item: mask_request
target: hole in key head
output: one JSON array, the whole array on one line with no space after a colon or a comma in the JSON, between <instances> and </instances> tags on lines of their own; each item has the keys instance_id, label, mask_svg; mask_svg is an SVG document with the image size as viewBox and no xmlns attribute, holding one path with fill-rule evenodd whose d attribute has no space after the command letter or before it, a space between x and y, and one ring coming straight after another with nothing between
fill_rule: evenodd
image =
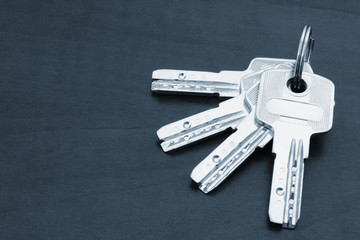
<instances>
[{"instance_id":1,"label":"hole in key head","mask_svg":"<svg viewBox=\"0 0 360 240\"><path fill-rule=\"evenodd\" d=\"M297 79L294 77L287 81L287 86L292 92L297 93L302 93L307 90L307 85L305 81L302 79Z\"/></svg>"}]
</instances>

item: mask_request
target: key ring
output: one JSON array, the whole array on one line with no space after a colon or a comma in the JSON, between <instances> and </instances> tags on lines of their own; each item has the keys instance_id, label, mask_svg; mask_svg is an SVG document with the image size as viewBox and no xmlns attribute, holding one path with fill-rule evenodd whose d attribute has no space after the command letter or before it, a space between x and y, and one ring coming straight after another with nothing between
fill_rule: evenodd
<instances>
[{"instance_id":1,"label":"key ring","mask_svg":"<svg viewBox=\"0 0 360 240\"><path fill-rule=\"evenodd\" d=\"M300 40L297 55L295 65L294 76L291 80L291 89L295 92L302 92L304 87L306 88L306 84L302 79L302 75L304 63L306 62L310 63L310 59L314 44L314 39L311 38L311 26L305 24Z\"/></svg>"}]
</instances>

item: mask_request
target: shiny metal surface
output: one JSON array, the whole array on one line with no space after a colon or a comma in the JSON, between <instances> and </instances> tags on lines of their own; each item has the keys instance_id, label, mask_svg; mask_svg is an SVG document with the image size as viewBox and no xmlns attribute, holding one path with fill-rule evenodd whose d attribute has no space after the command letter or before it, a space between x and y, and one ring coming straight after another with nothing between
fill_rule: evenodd
<instances>
[{"instance_id":1,"label":"shiny metal surface","mask_svg":"<svg viewBox=\"0 0 360 240\"><path fill-rule=\"evenodd\" d=\"M255 113L257 101L261 75L254 73L243 78L242 85L243 89L248 89L245 85L253 84L251 88L245 92L244 103L248 112L246 116L236 127L236 132L231 135L211 153L201 162L194 168L191 174L191 178L198 184L200 189L205 193L210 192L218 186L254 152L257 147L264 147L272 138L272 133L256 120ZM293 68L293 64L280 64L273 69L286 69L291 72ZM307 62L304 69L306 70L311 69Z\"/></svg>"},{"instance_id":2,"label":"shiny metal surface","mask_svg":"<svg viewBox=\"0 0 360 240\"><path fill-rule=\"evenodd\" d=\"M194 168L191 174L191 178L198 184L200 189L205 193L212 191L215 188L229 176L266 138L264 145L272 139L270 131L259 124L255 120L255 110L257 97L259 88L259 84L257 83L248 91L245 99L245 103L248 107L249 112L247 116L237 127L237 131L230 136L202 161ZM249 100L251 97L253 101Z\"/></svg>"},{"instance_id":3,"label":"shiny metal surface","mask_svg":"<svg viewBox=\"0 0 360 240\"><path fill-rule=\"evenodd\" d=\"M275 69L292 69L294 61L292 60L278 59L262 59L258 58L249 65L257 68L261 68L261 70L247 75L243 75L243 72L231 71L226 71L226 73L229 77L229 79L236 79L240 78L240 84L238 92L239 96L233 98L220 103L218 107L193 115L166 125L160 128L157 132L158 137L161 142L162 149L166 152L188 145L221 132L229 128L235 129L238 125L249 113L249 106L245 105L244 99L246 91L253 86L258 85L261 75L264 71L272 68ZM304 70L312 72L311 66L307 63ZM214 73L210 73L208 78L215 78L219 74ZM196 72L198 75L207 74L203 72ZM276 62L280 62L280 64L274 65L272 64ZM225 73L224 71L220 73Z\"/></svg>"},{"instance_id":4,"label":"shiny metal surface","mask_svg":"<svg viewBox=\"0 0 360 240\"><path fill-rule=\"evenodd\" d=\"M218 73L213 72L195 71L183 70L161 69L153 71L152 77L153 81L152 80L151 91L159 93L187 94L204 95L217 95L221 97L234 97L239 96L244 89L241 89L241 80L245 75L257 72L260 74L264 71L275 67L280 64L286 63L295 64L294 60L287 59L267 58L255 58L250 63L248 67L245 71L222 71ZM309 64L304 66L306 71L312 71Z\"/></svg>"},{"instance_id":5,"label":"shiny metal surface","mask_svg":"<svg viewBox=\"0 0 360 240\"><path fill-rule=\"evenodd\" d=\"M270 128L273 132L274 139L273 144L273 151L276 155L274 163L272 184L271 188L269 208L269 217L272 222L281 224L286 228L294 228L300 216L302 187L304 166L303 162L304 158L308 158L309 152L310 137L314 134L325 132L331 129L333 119L334 97L335 87L331 81L321 76L310 73L304 73L303 78L307 85L307 89L302 93L294 93L287 86L287 81L292 75L291 71L281 70L271 70L264 73L261 80L258 100L256 114L257 119ZM276 104L272 104L274 99Z\"/></svg>"}]
</instances>

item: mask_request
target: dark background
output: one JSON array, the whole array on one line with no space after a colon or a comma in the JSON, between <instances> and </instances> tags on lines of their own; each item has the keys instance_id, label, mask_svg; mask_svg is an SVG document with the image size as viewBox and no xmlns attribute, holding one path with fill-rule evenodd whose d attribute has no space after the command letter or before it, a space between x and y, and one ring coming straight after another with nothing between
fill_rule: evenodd
<instances>
[{"instance_id":1,"label":"dark background","mask_svg":"<svg viewBox=\"0 0 360 240\"><path fill-rule=\"evenodd\" d=\"M360 196L359 123L359 105L360 4L356 1L231 1L52 1L0 1L0 141L0 239L275 239L355 239L360 237L360 209L358 201ZM156 130L166 124L218 105L218 98L163 95L152 94L150 90L152 70L163 68L211 71L230 70L244 70L254 57L295 58L301 32L304 24L312 25L315 45L311 64L315 72L332 80L336 87L336 102L333 128L330 132L312 139L309 159L305 161L305 174L301 217L295 230L287 230L269 222L267 214L273 162L271 144L251 156L249 160L215 191L208 195L203 194L190 179L190 171L230 134L228 133L170 154L163 153L158 143Z\"/></svg>"}]
</instances>

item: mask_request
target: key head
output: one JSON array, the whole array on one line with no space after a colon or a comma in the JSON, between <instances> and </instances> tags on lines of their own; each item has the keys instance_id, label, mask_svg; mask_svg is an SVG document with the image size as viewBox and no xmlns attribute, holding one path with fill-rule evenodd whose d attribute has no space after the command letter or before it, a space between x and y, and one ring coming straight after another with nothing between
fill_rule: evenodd
<instances>
[{"instance_id":1,"label":"key head","mask_svg":"<svg viewBox=\"0 0 360 240\"><path fill-rule=\"evenodd\" d=\"M303 79L306 84L306 90L300 93L294 93L289 85L289 80L293 75L292 71L282 70L270 70L263 73L261 80L256 115L258 120L272 127L276 134L276 128L281 127L286 124L304 126L304 129L308 129L310 135L317 133L325 132L331 129L333 121L333 110L335 102L334 97L335 88L333 83L328 79L312 73L303 73Z\"/></svg>"},{"instance_id":2,"label":"key head","mask_svg":"<svg viewBox=\"0 0 360 240\"><path fill-rule=\"evenodd\" d=\"M267 58L257 57L252 60L249 65L248 69L254 72L264 70L275 68L279 68L277 67L281 65L285 68L283 69L289 68L294 69L295 60L289 59L271 58ZM311 68L310 64L306 63L304 65L303 71L309 72L313 72L312 68Z\"/></svg>"},{"instance_id":3,"label":"key head","mask_svg":"<svg viewBox=\"0 0 360 240\"><path fill-rule=\"evenodd\" d=\"M245 75L242 77L241 84L241 90L245 92L249 90L252 86L258 83L261 79L262 73L267 70L276 69L281 70L279 69L288 70L293 70L295 65L295 60L286 59L266 58L255 58L250 64L248 69L252 70L253 72ZM305 63L303 69L304 72L308 72L313 73L313 71L310 65L311 64Z\"/></svg>"},{"instance_id":4,"label":"key head","mask_svg":"<svg viewBox=\"0 0 360 240\"><path fill-rule=\"evenodd\" d=\"M259 68L259 70L255 72L243 76L241 83L241 88L245 94L245 102L251 110L254 109L257 103L258 94L259 90L259 86L262 74L266 71L271 69L274 70L286 70L290 71L294 69L294 60L283 59L269 58L256 58L249 64L249 69L254 68ZM304 63L304 72L314 73L311 67L308 63Z\"/></svg>"}]
</instances>

